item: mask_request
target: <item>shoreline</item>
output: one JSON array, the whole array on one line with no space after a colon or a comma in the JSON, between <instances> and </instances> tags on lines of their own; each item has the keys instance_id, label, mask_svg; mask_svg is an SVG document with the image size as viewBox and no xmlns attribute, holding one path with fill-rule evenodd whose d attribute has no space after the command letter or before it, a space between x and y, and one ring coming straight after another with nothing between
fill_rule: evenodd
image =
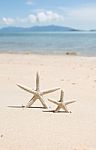
<instances>
[{"instance_id":1,"label":"shoreline","mask_svg":"<svg viewBox=\"0 0 96 150\"><path fill-rule=\"evenodd\" d=\"M44 52L46 53L39 52L41 53L37 52L36 53L34 52L29 52L25 51L27 52L0 52L0 55L4 54L2 55L7 54L12 55L10 54L15 55L35 55L39 56L37 55L44 56L70 56L83 57L96 57L96 55L82 54L72 51L67 51L63 53L48 53Z\"/></svg>"}]
</instances>

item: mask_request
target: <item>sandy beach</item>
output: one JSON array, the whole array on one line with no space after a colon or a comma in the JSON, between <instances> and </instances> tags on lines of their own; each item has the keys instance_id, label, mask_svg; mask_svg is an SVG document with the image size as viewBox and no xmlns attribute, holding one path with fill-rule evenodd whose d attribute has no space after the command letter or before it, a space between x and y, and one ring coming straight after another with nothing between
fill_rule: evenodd
<instances>
[{"instance_id":1,"label":"sandy beach","mask_svg":"<svg viewBox=\"0 0 96 150\"><path fill-rule=\"evenodd\" d=\"M71 56L59 55L46 55L24 54L0 54L0 150L96 150L96 57ZM21 106L26 104L31 99L32 95L23 90L16 86L16 84L21 84L33 89L35 88L35 80L37 70L40 76L40 86L41 90L44 90L59 87L64 90L65 97L64 98L65 101L76 100L76 102L67 106L73 113L63 113L65 112L56 113L48 112L44 109L36 107L42 106L38 100L33 104L33 108L22 108ZM48 98L55 100L59 100L60 94L60 90L55 92L44 96L45 101L49 107L49 109L55 109L56 105L50 103L47 99Z\"/></svg>"}]
</instances>

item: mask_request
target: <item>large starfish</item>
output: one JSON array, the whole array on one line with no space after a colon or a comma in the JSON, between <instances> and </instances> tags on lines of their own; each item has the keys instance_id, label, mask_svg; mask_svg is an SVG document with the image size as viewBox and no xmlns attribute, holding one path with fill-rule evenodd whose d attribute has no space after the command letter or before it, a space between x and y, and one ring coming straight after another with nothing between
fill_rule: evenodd
<instances>
[{"instance_id":1,"label":"large starfish","mask_svg":"<svg viewBox=\"0 0 96 150\"><path fill-rule=\"evenodd\" d=\"M32 103L33 104L38 98L42 104L44 107L44 108L48 108L43 98L43 95L53 92L60 89L61 88L57 88L45 91L41 92L40 90L39 83L39 76L37 72L36 77L36 89L34 90L32 90L19 84L17 84L17 86L26 91L33 94L33 96L30 101L29 101L25 107L28 107L26 108L31 107Z\"/></svg>"},{"instance_id":2,"label":"large starfish","mask_svg":"<svg viewBox=\"0 0 96 150\"><path fill-rule=\"evenodd\" d=\"M63 90L61 90L60 100L57 102L53 100L48 99L49 101L57 105L58 105L56 109L55 108L54 112L58 112L61 108L65 110L65 112L70 113L70 112L67 107L67 105L75 102L76 101L63 102L64 94Z\"/></svg>"}]
</instances>

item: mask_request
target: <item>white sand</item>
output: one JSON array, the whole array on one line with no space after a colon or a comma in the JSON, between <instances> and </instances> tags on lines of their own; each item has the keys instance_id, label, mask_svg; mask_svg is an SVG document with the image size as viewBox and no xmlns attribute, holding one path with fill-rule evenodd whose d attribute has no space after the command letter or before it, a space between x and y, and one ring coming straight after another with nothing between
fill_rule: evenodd
<instances>
[{"instance_id":1,"label":"white sand","mask_svg":"<svg viewBox=\"0 0 96 150\"><path fill-rule=\"evenodd\" d=\"M96 57L88 57L72 56L40 55L36 55L10 54L0 54L0 150L96 150ZM40 85L42 90L58 87L62 88L65 92L65 101L72 100L76 100L76 103L71 104L67 107L73 112L71 114L65 113L59 113L45 112L40 108L31 108L27 109L18 107L24 105L31 99L32 95L21 89L16 86L16 83L21 83L19 84L25 85L33 89L35 88L35 79L37 70L40 75ZM56 108L56 106L47 101L47 97L55 100L59 100L60 90L55 92L47 95L44 98L50 109ZM38 100L33 106L42 106ZM13 107L7 107L9 106L15 106Z\"/></svg>"}]
</instances>

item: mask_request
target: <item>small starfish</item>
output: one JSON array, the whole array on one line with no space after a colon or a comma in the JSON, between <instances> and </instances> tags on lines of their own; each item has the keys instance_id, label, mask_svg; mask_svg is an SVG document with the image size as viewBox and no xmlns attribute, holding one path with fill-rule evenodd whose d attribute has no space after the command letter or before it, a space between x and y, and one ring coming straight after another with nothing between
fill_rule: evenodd
<instances>
[{"instance_id":1,"label":"small starfish","mask_svg":"<svg viewBox=\"0 0 96 150\"><path fill-rule=\"evenodd\" d=\"M44 108L48 108L46 104L43 99L43 95L53 92L60 89L61 88L57 88L45 91L41 92L40 90L39 83L39 76L37 72L36 77L36 90L32 90L28 88L21 85L17 84L17 86L26 91L33 94L33 96L30 101L29 101L25 107L29 108L29 106L30 108L32 104L38 99L39 99L42 104L44 107Z\"/></svg>"},{"instance_id":2,"label":"small starfish","mask_svg":"<svg viewBox=\"0 0 96 150\"><path fill-rule=\"evenodd\" d=\"M58 112L61 108L65 110L65 112L70 113L72 112L68 111L67 106L67 105L75 102L76 101L63 102L64 94L63 90L61 90L60 100L58 102L48 99L49 101L59 106L57 106L57 107L54 111L54 112Z\"/></svg>"}]
</instances>

